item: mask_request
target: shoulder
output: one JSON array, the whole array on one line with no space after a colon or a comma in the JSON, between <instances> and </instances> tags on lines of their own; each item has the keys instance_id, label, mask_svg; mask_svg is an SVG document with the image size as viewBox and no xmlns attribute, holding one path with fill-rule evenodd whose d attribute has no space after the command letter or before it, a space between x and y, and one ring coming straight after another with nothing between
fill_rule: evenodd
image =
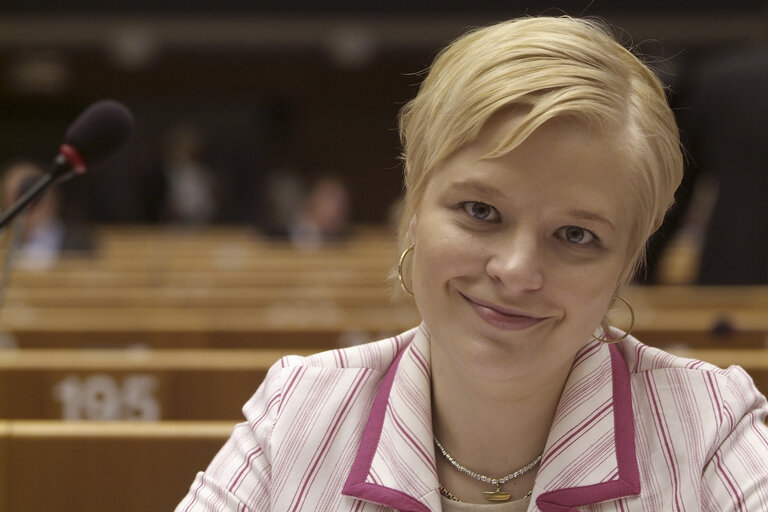
<instances>
[{"instance_id":1,"label":"shoulder","mask_svg":"<svg viewBox=\"0 0 768 512\"><path fill-rule=\"evenodd\" d=\"M725 369L708 362L693 358L675 355L659 348L648 346L631 337L619 347L627 364L630 375L634 378L643 378L648 379L659 378L665 375L675 376L678 386L683 388L702 382L707 382L723 391L728 390L735 393L753 392L759 395L752 379L744 369L736 365L730 365Z\"/></svg>"},{"instance_id":2,"label":"shoulder","mask_svg":"<svg viewBox=\"0 0 768 512\"><path fill-rule=\"evenodd\" d=\"M243 411L249 421L264 420L268 423L277 421L279 416L293 417L308 414L310 410L316 415L319 409L334 410L342 405L345 401L364 402L375 393L379 383L401 351L410 344L418 327L393 337L353 347L331 350L304 357L291 355L282 358L271 367L259 388L245 405Z\"/></svg>"},{"instance_id":3,"label":"shoulder","mask_svg":"<svg viewBox=\"0 0 768 512\"><path fill-rule=\"evenodd\" d=\"M639 422L652 419L647 425L665 426L677 435L686 437L689 442L706 444L711 450L722 442L743 418L750 418L762 424L768 411L768 402L756 387L752 379L744 369L735 365L724 368L696 359L677 356L660 349L643 344L632 337L619 347L628 366L632 387L635 413L640 415Z\"/></svg>"},{"instance_id":4,"label":"shoulder","mask_svg":"<svg viewBox=\"0 0 768 512\"><path fill-rule=\"evenodd\" d=\"M656 347L652 347L644 344L630 335L627 340L618 345L631 374L635 375L650 371L680 369L691 370L697 372L713 372L718 373L724 370L714 365L696 359L677 356Z\"/></svg>"},{"instance_id":5,"label":"shoulder","mask_svg":"<svg viewBox=\"0 0 768 512\"><path fill-rule=\"evenodd\" d=\"M417 331L418 327L392 337L356 346L326 351L304 357L300 356L290 355L280 359L274 367L291 369L300 368L323 368L331 370L336 369L366 369L381 372L386 372L401 350L409 344Z\"/></svg>"},{"instance_id":6,"label":"shoulder","mask_svg":"<svg viewBox=\"0 0 768 512\"><path fill-rule=\"evenodd\" d=\"M665 380L667 388L681 392L704 392L709 387L708 394L714 390L726 401L743 401L744 396L749 396L751 401L762 403L765 399L756 388L752 379L744 369L736 365L731 365L726 368L722 368L708 362L697 359L675 355L658 348L646 345L631 336L619 348L627 364L632 379Z\"/></svg>"},{"instance_id":7,"label":"shoulder","mask_svg":"<svg viewBox=\"0 0 768 512\"><path fill-rule=\"evenodd\" d=\"M671 510L684 501L693 510L733 510L733 503L742 502L741 510L768 510L768 430L765 423L768 406L766 398L758 391L748 373L738 366L723 368L695 359L676 356L660 349L647 346L633 339L629 339L618 347L627 362L631 381L637 459L643 487L644 504L654 503L653 510Z\"/></svg>"}]
</instances>

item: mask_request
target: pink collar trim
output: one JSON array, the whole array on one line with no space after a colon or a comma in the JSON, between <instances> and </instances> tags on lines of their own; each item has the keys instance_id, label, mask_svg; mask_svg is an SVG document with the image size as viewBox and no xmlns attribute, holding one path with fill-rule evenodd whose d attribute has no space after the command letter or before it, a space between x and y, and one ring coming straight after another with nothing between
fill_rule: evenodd
<instances>
[{"instance_id":1,"label":"pink collar trim","mask_svg":"<svg viewBox=\"0 0 768 512\"><path fill-rule=\"evenodd\" d=\"M430 512L426 506L411 496L401 491L373 483L365 481L370 471L374 456L378 447L390 394L391 388L400 362L407 349L407 346L397 356L385 375L377 391L368 420L363 432L359 449L351 470L342 492L345 495L388 506L403 512Z\"/></svg>"},{"instance_id":2,"label":"pink collar trim","mask_svg":"<svg viewBox=\"0 0 768 512\"><path fill-rule=\"evenodd\" d=\"M618 479L586 486L558 489L543 493L535 500L542 512L560 512L577 511L576 507L640 494L640 479L636 455L634 418L632 409L630 375L625 360L616 345L609 345L610 353L612 377L614 436L615 449L618 466Z\"/></svg>"}]
</instances>

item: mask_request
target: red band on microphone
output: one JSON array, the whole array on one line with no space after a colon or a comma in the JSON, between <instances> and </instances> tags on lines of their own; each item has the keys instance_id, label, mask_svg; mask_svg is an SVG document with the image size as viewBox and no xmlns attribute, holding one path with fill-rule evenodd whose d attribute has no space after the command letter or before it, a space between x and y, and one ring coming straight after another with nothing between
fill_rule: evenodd
<instances>
[{"instance_id":1,"label":"red band on microphone","mask_svg":"<svg viewBox=\"0 0 768 512\"><path fill-rule=\"evenodd\" d=\"M59 153L66 159L76 173L81 174L85 173L87 169L87 164L75 147L68 144L62 144L59 149Z\"/></svg>"}]
</instances>

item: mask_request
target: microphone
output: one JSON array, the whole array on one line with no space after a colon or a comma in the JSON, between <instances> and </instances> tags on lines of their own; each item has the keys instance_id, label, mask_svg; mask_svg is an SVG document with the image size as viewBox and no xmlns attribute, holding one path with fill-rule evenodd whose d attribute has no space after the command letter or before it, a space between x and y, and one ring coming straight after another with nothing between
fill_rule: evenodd
<instances>
[{"instance_id":1,"label":"microphone","mask_svg":"<svg viewBox=\"0 0 768 512\"><path fill-rule=\"evenodd\" d=\"M54 183L86 172L88 167L102 163L114 156L131 138L134 128L134 118L130 111L122 104L113 100L103 100L93 104L80 114L67 129L64 139L54 160L50 172L41 178L11 207L0 218L0 230L4 229L29 203L37 199Z\"/></svg>"}]
</instances>

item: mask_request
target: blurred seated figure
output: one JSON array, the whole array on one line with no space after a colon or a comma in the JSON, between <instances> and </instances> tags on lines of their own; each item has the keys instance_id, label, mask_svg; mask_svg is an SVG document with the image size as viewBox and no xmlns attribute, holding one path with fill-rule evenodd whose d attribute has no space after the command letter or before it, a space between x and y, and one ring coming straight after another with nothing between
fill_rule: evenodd
<instances>
[{"instance_id":1,"label":"blurred seated figure","mask_svg":"<svg viewBox=\"0 0 768 512\"><path fill-rule=\"evenodd\" d=\"M202 159L207 144L205 136L201 130L192 125L180 125L171 132L165 151L163 165L163 176L165 192L163 217L167 222L189 225L204 225L213 221L217 208L213 172Z\"/></svg>"},{"instance_id":2,"label":"blurred seated figure","mask_svg":"<svg viewBox=\"0 0 768 512\"><path fill-rule=\"evenodd\" d=\"M55 263L61 252L79 252L87 254L93 251L94 245L90 232L82 226L65 223L60 214L60 196L54 187L30 206L25 212L15 219L13 228L17 235L14 240L20 250L18 264L28 268L46 268ZM2 210L6 209L31 188L44 173L38 165L30 162L19 161L7 165L2 172Z\"/></svg>"},{"instance_id":3,"label":"blurred seated figure","mask_svg":"<svg viewBox=\"0 0 768 512\"><path fill-rule=\"evenodd\" d=\"M349 235L349 196L346 186L339 179L331 177L322 177L316 181L309 191L294 219L289 230L289 236L292 243L300 249L314 249L325 243L342 241Z\"/></svg>"},{"instance_id":4,"label":"blurred seated figure","mask_svg":"<svg viewBox=\"0 0 768 512\"><path fill-rule=\"evenodd\" d=\"M258 213L260 218L259 229L266 236L279 239L287 238L290 231L290 227L296 214L297 206L303 203L303 182L298 173L290 167L273 169L265 178L263 190L257 203Z\"/></svg>"}]
</instances>

